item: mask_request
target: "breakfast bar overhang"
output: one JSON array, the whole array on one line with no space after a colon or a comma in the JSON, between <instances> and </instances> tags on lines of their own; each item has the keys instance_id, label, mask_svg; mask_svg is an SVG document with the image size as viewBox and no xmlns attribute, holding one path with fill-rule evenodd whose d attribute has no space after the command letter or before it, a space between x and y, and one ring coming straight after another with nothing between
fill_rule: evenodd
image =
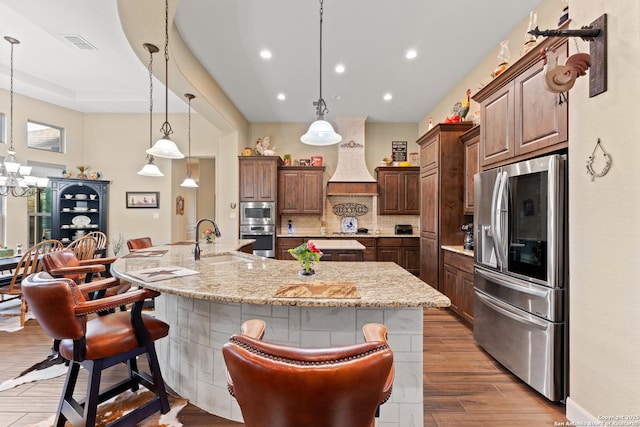
<instances>
[{"instance_id":1,"label":"breakfast bar overhang","mask_svg":"<svg viewBox=\"0 0 640 427\"><path fill-rule=\"evenodd\" d=\"M384 262L356 262L322 263L314 266L316 274L309 277L300 276L298 261L273 260L237 252L246 242L217 240L212 244L201 245L202 252L200 261L193 260L192 245L176 245L158 246L122 257L113 264L112 273L116 276L163 294L155 300L155 316L170 324L169 338L157 343L158 355L165 380L170 387L197 406L219 416L236 421L242 421L240 409L235 400L228 392L221 348L232 334L239 333L242 322L252 318L263 319L267 324L264 340L295 346L316 347L350 344L364 340L361 329L365 323L374 322L384 324L388 329L389 343L394 353L395 379L391 399L380 408L380 425L403 427L423 425L423 307L449 307L449 299L394 263ZM327 298L324 294L305 297L274 297L284 284L312 288L316 285L324 287L355 285L356 297ZM169 274L168 278L156 279L163 274Z\"/></svg>"}]
</instances>

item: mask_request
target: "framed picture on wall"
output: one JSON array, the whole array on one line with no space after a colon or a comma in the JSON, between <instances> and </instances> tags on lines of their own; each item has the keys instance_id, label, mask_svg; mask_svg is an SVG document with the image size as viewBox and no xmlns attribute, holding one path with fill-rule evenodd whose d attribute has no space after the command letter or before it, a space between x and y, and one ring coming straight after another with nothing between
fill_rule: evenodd
<instances>
[{"instance_id":1,"label":"framed picture on wall","mask_svg":"<svg viewBox=\"0 0 640 427\"><path fill-rule=\"evenodd\" d=\"M126 192L126 208L159 208L159 192Z\"/></svg>"}]
</instances>

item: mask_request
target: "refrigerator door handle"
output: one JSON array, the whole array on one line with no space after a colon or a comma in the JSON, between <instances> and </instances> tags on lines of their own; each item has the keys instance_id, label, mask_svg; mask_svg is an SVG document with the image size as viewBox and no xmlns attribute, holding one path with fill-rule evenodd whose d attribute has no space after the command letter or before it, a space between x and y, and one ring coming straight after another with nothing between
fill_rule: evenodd
<instances>
[{"instance_id":1,"label":"refrigerator door handle","mask_svg":"<svg viewBox=\"0 0 640 427\"><path fill-rule=\"evenodd\" d=\"M492 309L501 314L517 322L545 331L547 330L550 323L538 319L531 315L525 317L521 314L516 312L509 306L499 301L482 294L476 290L475 296Z\"/></svg>"},{"instance_id":2,"label":"refrigerator door handle","mask_svg":"<svg viewBox=\"0 0 640 427\"><path fill-rule=\"evenodd\" d=\"M506 268L507 266L506 254L503 230L503 218L502 214L503 208L503 200L505 196L505 192L508 182L508 175L506 171L498 172L498 175L494 189L492 200L492 226L494 230L494 247L496 251L499 263L501 268Z\"/></svg>"},{"instance_id":3,"label":"refrigerator door handle","mask_svg":"<svg viewBox=\"0 0 640 427\"><path fill-rule=\"evenodd\" d=\"M502 268L502 260L500 247L499 243L500 241L500 237L497 218L499 217L499 211L498 213L500 207L498 203L498 191L501 185L502 174L503 173L499 172L496 177L492 194L491 205L491 212L490 223L492 236L491 237L492 242L497 259L498 268Z\"/></svg>"},{"instance_id":4,"label":"refrigerator door handle","mask_svg":"<svg viewBox=\"0 0 640 427\"><path fill-rule=\"evenodd\" d=\"M484 278L492 282L504 287L523 293L531 295L538 297L546 298L548 295L548 291L543 291L532 289L528 287L524 286L520 286L512 283L502 278L501 275L477 268L476 267L475 273ZM518 279L510 279L515 281Z\"/></svg>"}]
</instances>

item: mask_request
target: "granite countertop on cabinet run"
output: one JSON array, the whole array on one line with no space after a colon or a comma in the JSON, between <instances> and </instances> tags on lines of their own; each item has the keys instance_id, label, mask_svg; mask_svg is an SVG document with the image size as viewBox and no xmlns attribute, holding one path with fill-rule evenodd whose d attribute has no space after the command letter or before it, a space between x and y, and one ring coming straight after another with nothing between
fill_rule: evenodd
<instances>
[{"instance_id":1,"label":"granite countertop on cabinet run","mask_svg":"<svg viewBox=\"0 0 640 427\"><path fill-rule=\"evenodd\" d=\"M474 251L465 249L462 245L442 245L441 248L448 251L458 253L466 256L473 257L474 257Z\"/></svg>"},{"instance_id":2,"label":"granite countertop on cabinet run","mask_svg":"<svg viewBox=\"0 0 640 427\"><path fill-rule=\"evenodd\" d=\"M152 250L168 250L163 256L138 258L121 257L112 266L112 273L116 276L157 291L189 298L237 303L279 305L341 307L376 307L383 308L406 307L447 307L451 304L448 298L393 262L322 262L314 264L315 275L307 277L298 274L301 268L296 260L275 260L229 250L229 244L217 240L212 244L201 244L201 258L198 262L193 259L193 246L181 245L156 246ZM275 293L282 284L301 283L354 283L360 294L360 299L273 298ZM153 282L145 282L127 273L157 267L180 267L197 271L197 274ZM230 255L237 260L233 262L216 262L216 255Z\"/></svg>"},{"instance_id":3,"label":"granite countertop on cabinet run","mask_svg":"<svg viewBox=\"0 0 640 427\"><path fill-rule=\"evenodd\" d=\"M314 243L317 248L322 251L325 250L364 250L367 248L356 240L342 239L317 239L313 238L315 239L309 241Z\"/></svg>"},{"instance_id":4,"label":"granite countertop on cabinet run","mask_svg":"<svg viewBox=\"0 0 640 427\"><path fill-rule=\"evenodd\" d=\"M279 234L275 236L278 238L303 238L314 239L318 238L327 239L342 239L349 238L351 239L368 238L419 238L419 234L403 235L399 235L392 233L381 233L377 234L373 233L363 234L352 233L336 234L330 233L326 234L314 233L296 233L292 234Z\"/></svg>"}]
</instances>

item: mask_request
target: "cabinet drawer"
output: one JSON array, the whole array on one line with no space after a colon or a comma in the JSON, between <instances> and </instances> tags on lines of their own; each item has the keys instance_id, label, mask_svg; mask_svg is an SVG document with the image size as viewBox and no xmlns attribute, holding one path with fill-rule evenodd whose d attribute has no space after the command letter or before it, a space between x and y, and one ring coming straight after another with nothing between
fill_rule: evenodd
<instances>
[{"instance_id":1,"label":"cabinet drawer","mask_svg":"<svg viewBox=\"0 0 640 427\"><path fill-rule=\"evenodd\" d=\"M402 245L402 238L398 237L388 237L390 238L384 237L386 238L380 238L378 243L378 247L401 247Z\"/></svg>"},{"instance_id":2,"label":"cabinet drawer","mask_svg":"<svg viewBox=\"0 0 640 427\"><path fill-rule=\"evenodd\" d=\"M472 257L455 253L444 249L444 264L449 265L467 273L473 274L473 266L474 262Z\"/></svg>"},{"instance_id":3,"label":"cabinet drawer","mask_svg":"<svg viewBox=\"0 0 640 427\"><path fill-rule=\"evenodd\" d=\"M402 238L402 246L405 247L419 247L419 239L418 237L412 238L408 238L404 237L406 238Z\"/></svg>"}]
</instances>

